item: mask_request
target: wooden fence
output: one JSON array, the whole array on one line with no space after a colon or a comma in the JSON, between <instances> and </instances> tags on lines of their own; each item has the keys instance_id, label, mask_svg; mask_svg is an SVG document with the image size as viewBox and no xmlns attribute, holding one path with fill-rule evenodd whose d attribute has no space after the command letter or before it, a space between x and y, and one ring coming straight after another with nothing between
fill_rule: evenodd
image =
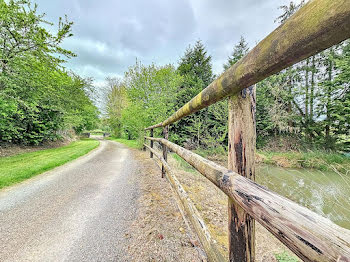
<instances>
[{"instance_id":1,"label":"wooden fence","mask_svg":"<svg viewBox=\"0 0 350 262\"><path fill-rule=\"evenodd\" d=\"M311 0L284 23L263 40L243 58L226 71L206 88L166 120L147 128L151 132L149 136L145 136L145 141L150 139L150 146L145 143L145 147L150 150L151 157L156 156L162 162L162 176L166 176L182 202L182 206L196 231L210 261L224 261L199 213L167 163L167 150L172 150L196 169L229 197L229 260L236 262L255 261L255 219L300 258L304 261L319 261L350 262L350 231L336 225L329 220L255 183L255 147L256 143L255 112L255 84L273 74L344 40L350 38L350 0ZM168 136L169 125L197 111L221 100L227 97L229 101L229 127L228 168L223 167L169 141ZM163 127L163 138L153 138L153 129ZM162 156L153 149L153 141L159 142L163 148Z\"/></svg>"}]
</instances>

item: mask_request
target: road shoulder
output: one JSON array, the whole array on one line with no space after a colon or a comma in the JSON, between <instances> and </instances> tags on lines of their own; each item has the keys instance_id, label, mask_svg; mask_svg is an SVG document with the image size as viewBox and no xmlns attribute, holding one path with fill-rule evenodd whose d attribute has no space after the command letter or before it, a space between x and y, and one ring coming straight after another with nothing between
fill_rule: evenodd
<instances>
[{"instance_id":1,"label":"road shoulder","mask_svg":"<svg viewBox=\"0 0 350 262\"><path fill-rule=\"evenodd\" d=\"M138 212L126 236L128 243L128 252L130 257L130 261L203 261L203 252L200 247L199 242L195 239L193 231L187 227L176 204L175 197L170 185L166 179L161 177L161 172L154 160L149 158L149 152L145 152L138 150L133 150L134 157L141 165L139 176L140 193L138 200Z\"/></svg>"}]
</instances>

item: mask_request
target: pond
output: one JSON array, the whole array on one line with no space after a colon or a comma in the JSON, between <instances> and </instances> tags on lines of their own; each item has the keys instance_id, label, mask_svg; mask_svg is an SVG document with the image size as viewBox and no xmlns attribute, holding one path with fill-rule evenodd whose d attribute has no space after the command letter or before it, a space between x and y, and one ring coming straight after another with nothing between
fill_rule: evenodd
<instances>
[{"instance_id":1,"label":"pond","mask_svg":"<svg viewBox=\"0 0 350 262\"><path fill-rule=\"evenodd\" d=\"M290 169L267 165L258 165L256 172L256 181L272 190L306 207L323 216L328 218L338 225L348 229L350 229L350 174L346 174L329 171L324 171L309 169Z\"/></svg>"}]
</instances>

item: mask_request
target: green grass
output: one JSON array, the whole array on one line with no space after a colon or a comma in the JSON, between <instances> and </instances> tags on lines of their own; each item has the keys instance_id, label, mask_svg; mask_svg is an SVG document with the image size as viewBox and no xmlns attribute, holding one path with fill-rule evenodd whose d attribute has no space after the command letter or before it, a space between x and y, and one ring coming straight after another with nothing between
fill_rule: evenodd
<instances>
[{"instance_id":1,"label":"green grass","mask_svg":"<svg viewBox=\"0 0 350 262\"><path fill-rule=\"evenodd\" d=\"M332 153L319 151L301 152L276 152L258 151L258 155L260 156L262 162L268 164L281 165L279 166L298 168L312 168L321 170L325 170L329 169L331 165L341 169L344 168L346 169L350 167L350 158L344 155L336 153Z\"/></svg>"},{"instance_id":2,"label":"green grass","mask_svg":"<svg viewBox=\"0 0 350 262\"><path fill-rule=\"evenodd\" d=\"M321 151L296 152L294 151L286 152L282 152L268 151L258 150L256 156L258 161L267 164L280 166L288 168L311 168L321 170L323 171L328 170L335 168L339 171L342 172L350 169L350 157L344 154ZM203 157L220 161L225 161L227 158L227 152L225 148L221 147L205 149L197 149L193 151Z\"/></svg>"},{"instance_id":3,"label":"green grass","mask_svg":"<svg viewBox=\"0 0 350 262\"><path fill-rule=\"evenodd\" d=\"M227 152L226 148L225 148L221 146L216 146L218 147L211 148L207 148L205 149L201 148L194 150L195 153L205 158L212 157L212 156L216 156L220 157L227 158Z\"/></svg>"},{"instance_id":4,"label":"green grass","mask_svg":"<svg viewBox=\"0 0 350 262\"><path fill-rule=\"evenodd\" d=\"M21 154L18 155L0 158L0 189L4 187L12 185L56 167L62 165L87 153L98 146L99 142L97 140L83 139L62 147Z\"/></svg>"},{"instance_id":5,"label":"green grass","mask_svg":"<svg viewBox=\"0 0 350 262\"><path fill-rule=\"evenodd\" d=\"M178 164L179 162L180 167L184 169L184 170L188 172L193 172L194 174L196 170L188 163L183 159L175 153L171 153L171 156L175 159Z\"/></svg>"},{"instance_id":6,"label":"green grass","mask_svg":"<svg viewBox=\"0 0 350 262\"><path fill-rule=\"evenodd\" d=\"M285 250L284 252L276 254L275 255L275 256L277 260L277 261L282 262L297 262L301 261L295 256L293 256L289 255Z\"/></svg>"},{"instance_id":7,"label":"green grass","mask_svg":"<svg viewBox=\"0 0 350 262\"><path fill-rule=\"evenodd\" d=\"M132 148L140 149L143 146L136 140L130 140L119 138L111 137L109 137L106 139L118 142L124 144L129 147Z\"/></svg>"}]
</instances>

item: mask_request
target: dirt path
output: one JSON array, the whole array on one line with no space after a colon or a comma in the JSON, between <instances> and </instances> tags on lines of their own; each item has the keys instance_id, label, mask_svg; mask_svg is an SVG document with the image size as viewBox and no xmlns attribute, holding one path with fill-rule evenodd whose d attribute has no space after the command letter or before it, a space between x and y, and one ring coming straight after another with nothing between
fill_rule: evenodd
<instances>
[{"instance_id":1,"label":"dirt path","mask_svg":"<svg viewBox=\"0 0 350 262\"><path fill-rule=\"evenodd\" d=\"M28 180L18 185L0 191L0 261L127 261L127 248L125 238L126 232L136 215L139 190L138 175L140 168L131 151L123 145L109 141L101 141L100 147L83 157L68 164Z\"/></svg>"}]
</instances>

